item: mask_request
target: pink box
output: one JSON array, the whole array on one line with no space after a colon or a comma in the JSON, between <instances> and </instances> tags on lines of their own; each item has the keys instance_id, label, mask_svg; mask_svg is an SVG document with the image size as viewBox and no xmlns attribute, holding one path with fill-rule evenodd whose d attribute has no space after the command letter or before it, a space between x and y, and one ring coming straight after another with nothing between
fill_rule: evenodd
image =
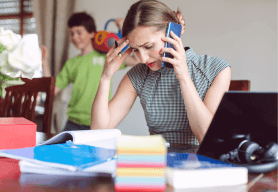
<instances>
[{"instance_id":1,"label":"pink box","mask_svg":"<svg viewBox=\"0 0 278 192\"><path fill-rule=\"evenodd\" d=\"M36 137L37 125L33 122L21 117L1 117L0 120L0 149L12 149L19 148L32 147L36 146Z\"/></svg>"}]
</instances>

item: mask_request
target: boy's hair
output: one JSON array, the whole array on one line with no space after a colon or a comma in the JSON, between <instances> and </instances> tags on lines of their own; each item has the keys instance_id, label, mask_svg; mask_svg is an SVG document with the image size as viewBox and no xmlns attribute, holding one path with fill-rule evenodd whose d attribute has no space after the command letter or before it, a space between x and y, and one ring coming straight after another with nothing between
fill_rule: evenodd
<instances>
[{"instance_id":1,"label":"boy's hair","mask_svg":"<svg viewBox=\"0 0 278 192\"><path fill-rule=\"evenodd\" d=\"M71 28L77 26L84 26L86 30L90 33L92 32L96 32L96 27L95 22L92 16L89 15L85 12L80 12L72 14L68 21L68 27Z\"/></svg>"}]
</instances>

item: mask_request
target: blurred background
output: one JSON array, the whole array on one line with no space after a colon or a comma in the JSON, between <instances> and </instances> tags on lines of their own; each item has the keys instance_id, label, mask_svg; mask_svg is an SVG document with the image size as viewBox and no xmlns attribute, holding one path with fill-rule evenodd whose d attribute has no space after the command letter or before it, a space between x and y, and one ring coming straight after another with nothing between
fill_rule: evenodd
<instances>
[{"instance_id":1,"label":"blurred background","mask_svg":"<svg viewBox=\"0 0 278 192\"><path fill-rule=\"evenodd\" d=\"M232 80L250 80L251 84L251 91L266 92L277 91L277 0L193 0L160 0L175 11L179 8L185 18L186 28L185 34L181 37L184 45L191 47L197 54L206 54L223 58L231 64L232 68ZM38 33L40 45L46 45L49 50L49 59L52 75L55 76L59 73L66 60L80 53L69 43L69 34L67 26L67 21L71 14L75 12L85 11L94 17L97 25L97 30L104 30L104 25L109 19L121 17L124 18L129 8L136 0L53 0L0 0L0 26L22 35L27 34ZM123 134L138 135L149 135L144 115L139 99L137 99L131 111L118 127ZM55 98L53 120L53 128L52 132L56 133L62 130L67 119L66 110L70 98L71 86L70 86ZM113 94L115 94L117 88L123 76L130 68L118 71L114 76L113 83ZM110 23L107 30L117 33L118 31L116 25ZM36 76L41 76L41 71Z\"/></svg>"}]
</instances>

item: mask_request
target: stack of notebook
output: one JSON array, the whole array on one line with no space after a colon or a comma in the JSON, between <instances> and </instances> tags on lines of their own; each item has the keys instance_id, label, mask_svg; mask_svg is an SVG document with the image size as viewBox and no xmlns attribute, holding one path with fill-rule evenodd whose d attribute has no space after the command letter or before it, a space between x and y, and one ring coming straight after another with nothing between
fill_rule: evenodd
<instances>
[{"instance_id":1,"label":"stack of notebook","mask_svg":"<svg viewBox=\"0 0 278 192\"><path fill-rule=\"evenodd\" d=\"M117 139L117 169L115 181L115 187L116 191L146 191L144 190L153 191L163 191L166 187L164 173L165 173L166 161L167 149L165 145L165 141L163 137L159 135L154 136L122 136Z\"/></svg>"}]
</instances>

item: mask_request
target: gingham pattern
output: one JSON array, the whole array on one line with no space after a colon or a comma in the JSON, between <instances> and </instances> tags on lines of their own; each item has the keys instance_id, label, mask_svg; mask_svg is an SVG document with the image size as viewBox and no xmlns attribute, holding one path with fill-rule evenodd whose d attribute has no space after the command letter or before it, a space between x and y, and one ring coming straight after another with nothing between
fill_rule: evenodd
<instances>
[{"instance_id":1,"label":"gingham pattern","mask_svg":"<svg viewBox=\"0 0 278 192\"><path fill-rule=\"evenodd\" d=\"M146 64L138 64L131 69L127 73L140 99L141 104L145 113L145 116L150 133L155 134L161 134L169 143L184 144L199 145L198 141L191 130L188 119L179 83L178 79L176 77L173 69L163 67L157 71L150 70ZM230 66L226 61L220 58L207 55L197 55L192 49L188 48L186 54L188 69L192 80L196 88L198 93L202 100L204 99L206 93L217 74L225 68Z\"/></svg>"}]
</instances>

